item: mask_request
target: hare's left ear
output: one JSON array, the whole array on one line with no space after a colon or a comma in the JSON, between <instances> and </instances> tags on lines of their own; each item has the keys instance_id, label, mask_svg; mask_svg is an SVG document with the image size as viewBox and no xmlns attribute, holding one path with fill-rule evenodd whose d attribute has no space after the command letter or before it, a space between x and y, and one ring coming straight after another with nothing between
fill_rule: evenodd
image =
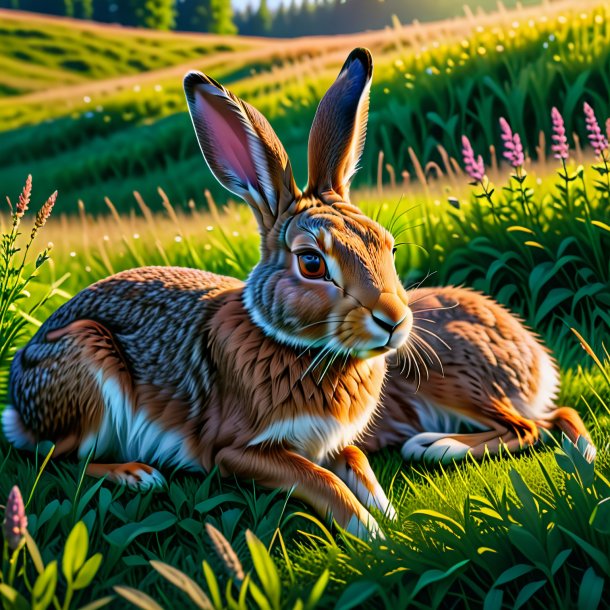
<instances>
[{"instance_id":1,"label":"hare's left ear","mask_svg":"<svg viewBox=\"0 0 610 610\"><path fill-rule=\"evenodd\" d=\"M253 209L262 233L268 231L274 224L277 218L288 209L299 193L295 184L289 160L285 150L267 120L254 108L233 94L207 75L197 72L189 72L184 79L184 87L191 117L203 155L211 171L223 186L246 201Z\"/></svg>"},{"instance_id":2,"label":"hare's left ear","mask_svg":"<svg viewBox=\"0 0 610 610\"><path fill-rule=\"evenodd\" d=\"M358 47L350 53L337 78L319 104L313 123L309 139L308 159L309 167L308 192L317 195L337 193L345 202L349 197L349 186L357 167L365 142L369 103L369 95L373 69L371 53L366 49Z\"/></svg>"}]
</instances>

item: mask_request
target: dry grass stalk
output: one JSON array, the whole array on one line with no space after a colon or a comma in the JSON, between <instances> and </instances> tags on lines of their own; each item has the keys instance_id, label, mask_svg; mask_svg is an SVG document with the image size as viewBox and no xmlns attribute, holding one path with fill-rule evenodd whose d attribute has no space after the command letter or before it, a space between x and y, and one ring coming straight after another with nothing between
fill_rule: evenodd
<instances>
[{"instance_id":1,"label":"dry grass stalk","mask_svg":"<svg viewBox=\"0 0 610 610\"><path fill-rule=\"evenodd\" d=\"M241 563L233 548L227 539L219 530L209 523L206 523L205 526L214 548L215 552L226 568L228 572L235 580L239 584L244 580L245 574Z\"/></svg>"}]
</instances>

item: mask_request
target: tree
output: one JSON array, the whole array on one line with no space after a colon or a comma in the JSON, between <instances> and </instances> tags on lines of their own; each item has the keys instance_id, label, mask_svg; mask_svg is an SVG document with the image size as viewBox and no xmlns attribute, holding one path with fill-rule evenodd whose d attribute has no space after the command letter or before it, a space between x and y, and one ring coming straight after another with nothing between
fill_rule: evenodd
<instances>
[{"instance_id":1,"label":"tree","mask_svg":"<svg viewBox=\"0 0 610 610\"><path fill-rule=\"evenodd\" d=\"M260 5L253 19L253 32L255 35L264 36L269 35L273 24L273 18L267 4L267 0L261 0Z\"/></svg>"},{"instance_id":2,"label":"tree","mask_svg":"<svg viewBox=\"0 0 610 610\"><path fill-rule=\"evenodd\" d=\"M237 29L233 20L233 11L231 3L231 0L209 0L210 4L210 22L207 31L211 33L222 34L237 34Z\"/></svg>"},{"instance_id":3,"label":"tree","mask_svg":"<svg viewBox=\"0 0 610 610\"><path fill-rule=\"evenodd\" d=\"M142 8L138 10L139 24L151 29L164 30L170 30L174 28L175 24L175 0L146 0Z\"/></svg>"}]
</instances>

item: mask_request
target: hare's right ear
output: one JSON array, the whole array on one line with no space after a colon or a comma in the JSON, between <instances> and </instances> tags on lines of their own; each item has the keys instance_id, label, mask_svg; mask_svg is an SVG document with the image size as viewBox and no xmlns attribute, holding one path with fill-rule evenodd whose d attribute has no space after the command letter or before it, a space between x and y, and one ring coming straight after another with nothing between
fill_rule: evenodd
<instances>
[{"instance_id":1,"label":"hare's right ear","mask_svg":"<svg viewBox=\"0 0 610 610\"><path fill-rule=\"evenodd\" d=\"M261 231L269 230L280 215L287 210L299 193L295 184L289 160L285 150L267 120L254 108L234 95L210 77L198 72L189 72L184 78L184 87L191 117L202 153L212 173L225 188L242 198L253 208Z\"/></svg>"},{"instance_id":2,"label":"hare's right ear","mask_svg":"<svg viewBox=\"0 0 610 610\"><path fill-rule=\"evenodd\" d=\"M369 95L373 69L371 53L365 48L357 48L352 51L345 62L336 80L321 100L316 113L310 133L308 153L309 175L307 191L318 196L335 193L345 201L349 201L349 186L358 165L365 141L369 104Z\"/></svg>"}]
</instances>

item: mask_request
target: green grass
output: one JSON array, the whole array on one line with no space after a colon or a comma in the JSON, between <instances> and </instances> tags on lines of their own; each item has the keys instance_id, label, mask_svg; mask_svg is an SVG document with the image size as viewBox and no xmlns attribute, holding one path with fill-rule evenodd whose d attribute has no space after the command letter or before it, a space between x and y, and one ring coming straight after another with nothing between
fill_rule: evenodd
<instances>
[{"instance_id":1,"label":"green grass","mask_svg":"<svg viewBox=\"0 0 610 610\"><path fill-rule=\"evenodd\" d=\"M451 157L458 157L459 135L467 131L476 146L485 153L490 143L498 143L497 118L505 115L520 132L532 156L536 156L540 131L549 131L549 107L556 104L566 117L566 129L584 139L583 101L593 102L601 116L610 114L610 32L608 8L594 1L574 3L471 20L465 19L442 31L434 24L362 35L357 43L371 46L376 62L368 140L357 185L363 186L377 183L379 151L383 151L382 180L392 179L384 167L389 165L400 181L403 170L414 176L419 163L428 174L448 170L439 146ZM136 187L150 201L158 184L164 186L176 206L200 195L202 184L220 194L211 176L199 173L199 152L192 135L181 86L185 63L173 70L152 70L122 81L109 78L55 88L35 96L11 96L0 100L0 182L12 191L19 187L18 176L34 171L40 185L61 190L60 209L73 212L77 198L82 198L91 210L103 211L103 195L109 195L122 210L130 205L131 191ZM337 42L331 37L321 38L313 47L302 41L268 41L264 47L248 41L249 48L188 58L188 66L206 71L259 108L270 119L291 156L299 184L305 183L307 133L318 101L333 78L354 40ZM108 62L118 75L124 68L124 61L115 66L105 55L86 53L83 58ZM199 44L214 46L213 37L201 43L189 37L190 49Z\"/></svg>"},{"instance_id":2,"label":"green grass","mask_svg":"<svg viewBox=\"0 0 610 610\"><path fill-rule=\"evenodd\" d=\"M209 54L247 49L256 43L234 39L230 42L223 38L167 33L143 30L126 30L114 27L99 27L90 23L67 21L33 15L25 18L21 15L17 16L9 11L2 11L0 30L0 97L14 96L115 77L140 74L197 60Z\"/></svg>"},{"instance_id":3,"label":"green grass","mask_svg":"<svg viewBox=\"0 0 610 610\"><path fill-rule=\"evenodd\" d=\"M442 283L459 269L469 283L485 282L489 268L500 267L507 276L480 286L502 297L510 278L526 300L536 329L547 334L550 346L565 360L560 404L575 405L585 418L599 451L594 474L568 442L560 449L551 437L547 449L445 468L404 465L398 453L389 450L373 457L372 465L400 513L396 524L381 520L388 539L370 543L359 542L310 518L310 508L275 491L263 490L246 481L222 480L215 471L204 477L168 471L169 491L144 496L83 477L84 464L63 460L49 463L36 484L37 475L48 447L35 458L15 451L0 441L0 499L17 481L27 499L34 488L28 511L31 532L46 564L61 555L68 535L79 519L88 527L90 553L101 553L104 559L90 586L74 592L73 607L112 594L114 585L140 590L168 608L189 600L148 562L159 559L194 579L212 599L217 578L222 606L239 607L237 583L214 549L204 524L212 524L227 538L251 579L240 586L244 605L259 608L261 594L272 607L300 607L327 578L318 607L412 607L501 608L527 603L525 607L608 608L610 532L606 498L610 497L610 385L607 381L610 363L597 370L572 332L557 333L557 328L572 326L576 296L535 319L554 289L569 289L585 263L595 272L596 250L607 252L610 230L602 229L594 240L587 231L607 204L607 188L591 191L588 203L573 190L569 211L551 175L538 187L530 205L541 207L535 217L524 217L514 191L497 191L495 221L485 200L462 196L460 210L420 193L422 206L402 217L408 230L402 239L427 247L427 256L416 245L399 250L396 266L406 283L435 268ZM153 214L141 203L142 216L117 214L93 219L82 208L80 217L53 218L42 230L55 244L38 280L28 287L33 303L59 274L72 273L62 287L71 294L101 276L140 264L174 264L200 267L243 277L257 260L258 236L249 210L242 204L221 209L175 211L165 199L166 215ZM518 274L535 272L567 237L574 241L581 258L567 252L566 273L550 277L548 286L537 286ZM583 297L587 308L580 313L582 334L603 353L601 341L609 335L594 312L605 307L594 292ZM355 193L363 208L386 224L413 205L413 200L381 199ZM248 529L270 550L272 565L246 541ZM509 252L518 263L503 270L501 253ZM583 285L605 284L607 298L607 275L598 282L586 272ZM65 596L65 579L58 577L58 600ZM56 307L65 296L44 304L45 313ZM589 168L584 175L590 187L597 174ZM21 345L35 329L33 325L17 341ZM202 559L208 562L215 576L202 570ZM270 564L278 572L277 581L269 576ZM488 240L486 247L472 248L483 238ZM111 608L129 605L114 599ZM542 301L531 297L536 288Z\"/></svg>"}]
</instances>

